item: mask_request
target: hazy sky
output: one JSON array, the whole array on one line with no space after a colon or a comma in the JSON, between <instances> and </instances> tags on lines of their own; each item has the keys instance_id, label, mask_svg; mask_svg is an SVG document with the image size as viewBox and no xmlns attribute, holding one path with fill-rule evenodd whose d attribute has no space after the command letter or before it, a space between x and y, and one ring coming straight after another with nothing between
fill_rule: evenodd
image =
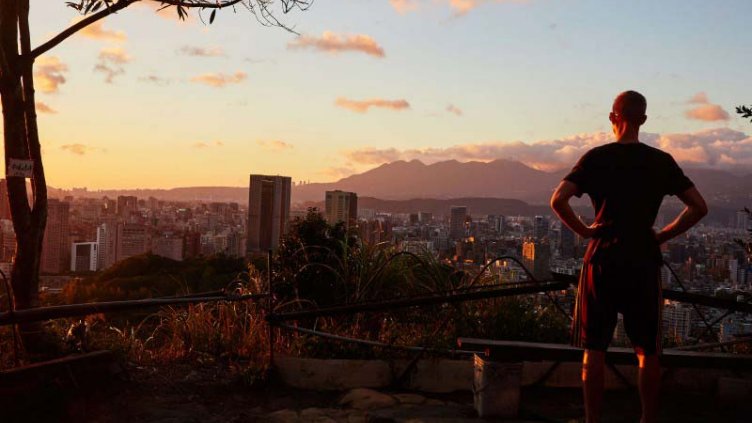
<instances>
[{"instance_id":1,"label":"hazy sky","mask_svg":"<svg viewBox=\"0 0 752 423\"><path fill-rule=\"evenodd\" d=\"M752 103L752 53L748 35L752 4L749 0L702 1L626 0L317 0L309 10L278 17L302 35L262 26L244 9L219 11L213 26L204 25L195 14L187 23L176 22L174 8L156 13L149 3L134 5L60 45L37 62L37 88L40 113L39 121L49 184L58 187L105 188L246 185L249 173L284 174L297 180L330 181L395 159L464 160L518 159L542 169L566 168L586 149L609 140L608 114L614 95L627 88L645 93L649 103L645 140L666 149L687 165L752 170L752 124L734 114L735 105ZM78 16L60 0L32 0L33 44L39 44L71 23Z\"/></svg>"}]
</instances>

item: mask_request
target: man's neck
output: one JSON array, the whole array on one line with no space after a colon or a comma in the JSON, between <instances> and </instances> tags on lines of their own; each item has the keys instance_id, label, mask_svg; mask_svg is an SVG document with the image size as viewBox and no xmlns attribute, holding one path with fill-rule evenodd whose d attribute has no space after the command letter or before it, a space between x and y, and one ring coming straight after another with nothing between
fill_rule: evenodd
<instances>
[{"instance_id":1,"label":"man's neck","mask_svg":"<svg viewBox=\"0 0 752 423\"><path fill-rule=\"evenodd\" d=\"M628 128L622 133L617 135L616 142L623 144L628 144L639 143L639 128Z\"/></svg>"}]
</instances>

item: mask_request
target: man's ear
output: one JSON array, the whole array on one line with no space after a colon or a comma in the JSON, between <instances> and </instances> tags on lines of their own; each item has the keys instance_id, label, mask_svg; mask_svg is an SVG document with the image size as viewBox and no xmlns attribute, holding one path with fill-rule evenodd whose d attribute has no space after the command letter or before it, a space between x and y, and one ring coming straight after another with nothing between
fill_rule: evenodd
<instances>
[{"instance_id":1,"label":"man's ear","mask_svg":"<svg viewBox=\"0 0 752 423\"><path fill-rule=\"evenodd\" d=\"M647 115L644 115L640 120L640 125L642 125L646 122L647 118Z\"/></svg>"}]
</instances>

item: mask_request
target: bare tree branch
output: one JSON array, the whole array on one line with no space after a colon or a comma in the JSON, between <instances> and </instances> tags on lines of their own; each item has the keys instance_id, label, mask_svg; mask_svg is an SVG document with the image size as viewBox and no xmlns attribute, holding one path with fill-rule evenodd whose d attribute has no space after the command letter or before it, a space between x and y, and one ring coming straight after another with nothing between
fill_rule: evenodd
<instances>
[{"instance_id":1,"label":"bare tree branch","mask_svg":"<svg viewBox=\"0 0 752 423\"><path fill-rule=\"evenodd\" d=\"M86 17L80 21L75 23L46 42L35 48L30 52L28 57L25 57L26 60L33 60L56 46L85 27L123 9L140 0L121 0L116 3Z\"/></svg>"}]
</instances>

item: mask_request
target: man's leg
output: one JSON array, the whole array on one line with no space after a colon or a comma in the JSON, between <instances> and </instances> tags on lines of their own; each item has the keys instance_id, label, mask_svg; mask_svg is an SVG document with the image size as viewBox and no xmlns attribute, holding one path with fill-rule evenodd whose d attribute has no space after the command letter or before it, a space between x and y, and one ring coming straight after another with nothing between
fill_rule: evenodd
<instances>
[{"instance_id":1,"label":"man's leg","mask_svg":"<svg viewBox=\"0 0 752 423\"><path fill-rule=\"evenodd\" d=\"M639 368L638 382L642 408L642 416L641 423L651 423L657 421L658 413L661 373L659 360L659 356L656 354L647 355L642 352L638 352Z\"/></svg>"},{"instance_id":2,"label":"man's leg","mask_svg":"<svg viewBox=\"0 0 752 423\"><path fill-rule=\"evenodd\" d=\"M582 377L586 416L586 423L596 423L600 421L602 408L604 385L605 352L601 351L586 349L583 356Z\"/></svg>"}]
</instances>

